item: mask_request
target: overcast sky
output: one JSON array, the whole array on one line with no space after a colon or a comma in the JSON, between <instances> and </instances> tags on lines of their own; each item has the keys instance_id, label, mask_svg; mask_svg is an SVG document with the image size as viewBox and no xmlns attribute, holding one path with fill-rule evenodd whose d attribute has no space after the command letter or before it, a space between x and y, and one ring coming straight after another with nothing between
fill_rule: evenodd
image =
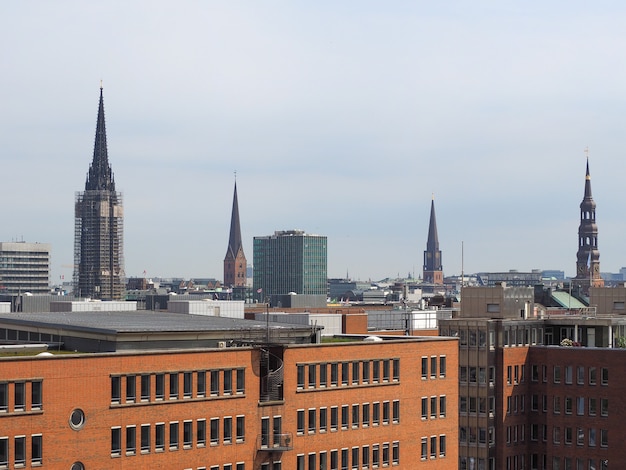
<instances>
[{"instance_id":1,"label":"overcast sky","mask_svg":"<svg viewBox=\"0 0 626 470\"><path fill-rule=\"evenodd\" d=\"M0 2L0 134L2 219L0 241L51 242L53 280L72 278L75 191L82 191L93 151L100 83L103 79L109 158L125 207L125 255L127 276L223 277L222 263L227 247L235 170L245 254L252 263L252 237L294 228L328 236L328 276L365 279L421 273L428 228L430 201L434 193L445 275L461 273L463 243L465 272L559 268L574 275L580 205L584 190L585 150L588 146L593 193L596 203L602 271L617 271L626 264L623 247L626 230L624 187L626 136L626 6L623 2L541 1L356 1L180 1L87 2L10 1Z\"/></svg>"}]
</instances>

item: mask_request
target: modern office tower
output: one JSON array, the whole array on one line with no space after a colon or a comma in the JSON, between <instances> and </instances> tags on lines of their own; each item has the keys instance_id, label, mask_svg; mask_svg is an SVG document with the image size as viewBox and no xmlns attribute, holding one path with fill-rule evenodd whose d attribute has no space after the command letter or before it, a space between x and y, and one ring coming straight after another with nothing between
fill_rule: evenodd
<instances>
[{"instance_id":1,"label":"modern office tower","mask_svg":"<svg viewBox=\"0 0 626 470\"><path fill-rule=\"evenodd\" d=\"M49 276L50 268L50 245L44 243L0 242L0 293L7 294L50 294Z\"/></svg>"},{"instance_id":2,"label":"modern office tower","mask_svg":"<svg viewBox=\"0 0 626 470\"><path fill-rule=\"evenodd\" d=\"M580 286L583 292L587 293L590 287L602 287L604 282L600 275L600 254L598 248L598 228L596 224L596 204L592 197L591 186L591 181L589 169L589 163L587 158L584 194L582 202L580 204L580 222L578 232L578 246L576 268L576 276L572 281L573 285Z\"/></svg>"},{"instance_id":3,"label":"modern office tower","mask_svg":"<svg viewBox=\"0 0 626 470\"><path fill-rule=\"evenodd\" d=\"M247 278L247 261L244 252L242 242L238 204L237 187L235 182L231 218L230 232L228 246L224 261L224 287L245 287Z\"/></svg>"},{"instance_id":4,"label":"modern office tower","mask_svg":"<svg viewBox=\"0 0 626 470\"><path fill-rule=\"evenodd\" d=\"M301 295L323 296L325 301L327 293L327 236L308 234L300 230L290 230L288 231L277 231L271 236L254 237L253 244L254 272L253 279L254 289L258 299L262 301L273 296L286 295L293 293Z\"/></svg>"},{"instance_id":5,"label":"modern office tower","mask_svg":"<svg viewBox=\"0 0 626 470\"><path fill-rule=\"evenodd\" d=\"M427 243L427 248L424 252L423 280L425 283L438 284L443 285L442 255L439 246L435 212L434 203L434 196L431 202L430 218Z\"/></svg>"},{"instance_id":6,"label":"modern office tower","mask_svg":"<svg viewBox=\"0 0 626 470\"><path fill-rule=\"evenodd\" d=\"M74 281L74 295L105 300L121 299L124 294L123 233L123 208L122 193L116 192L113 174L108 159L102 87L101 86L93 159L89 169L85 186L85 191L76 193L75 208L75 227L74 256L75 260Z\"/></svg>"}]
</instances>

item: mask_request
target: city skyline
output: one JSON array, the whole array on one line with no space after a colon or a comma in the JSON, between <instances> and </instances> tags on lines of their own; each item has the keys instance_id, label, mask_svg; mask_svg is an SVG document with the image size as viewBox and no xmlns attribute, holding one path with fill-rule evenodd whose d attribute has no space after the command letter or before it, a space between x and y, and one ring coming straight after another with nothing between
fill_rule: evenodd
<instances>
[{"instance_id":1,"label":"city skyline","mask_svg":"<svg viewBox=\"0 0 626 470\"><path fill-rule=\"evenodd\" d=\"M6 20L0 36L11 47L3 54L0 98L4 104L0 132L5 178L0 195L12 207L0 233L0 240L51 243L51 281L71 278L73 259L73 197L93 147L93 99L102 78L105 90L110 161L125 202L125 259L127 276L220 277L230 218L233 174L236 170L244 253L252 253L252 237L280 230L299 229L328 236L328 276L378 279L421 272L432 192L436 198L439 239L445 275L460 274L462 243L464 272L553 269L575 275L579 207L588 145L595 200L598 205L599 247L603 272L617 272L623 265L620 236L626 228L621 197L622 150L626 145L618 124L625 110L622 24L626 16L625 6L616 3L543 5L540 1L517 5L400 3L383 7L373 2L305 5L240 3L185 4L81 5L61 2L61 6L41 4L36 12L22 4L2 4L0 12Z\"/></svg>"}]
</instances>

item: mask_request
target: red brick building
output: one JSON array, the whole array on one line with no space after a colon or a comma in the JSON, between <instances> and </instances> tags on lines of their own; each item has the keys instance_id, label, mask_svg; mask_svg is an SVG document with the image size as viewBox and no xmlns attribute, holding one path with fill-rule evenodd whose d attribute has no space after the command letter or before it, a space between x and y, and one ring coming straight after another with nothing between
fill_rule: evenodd
<instances>
[{"instance_id":1,"label":"red brick building","mask_svg":"<svg viewBox=\"0 0 626 470\"><path fill-rule=\"evenodd\" d=\"M457 339L448 338L388 338L383 341L356 341L322 344L295 344L291 341L243 345L244 341L225 341L216 348L187 349L183 341L177 349L21 356L0 355L0 468L101 469L208 469L212 470L293 469L416 468L456 469L458 464ZM33 339L55 325L29 321L25 315L14 321L6 315L0 318L0 342L7 343L12 336ZM98 331L83 326L81 331L71 334L95 337ZM60 344L69 339L67 329L54 339ZM161 321L157 313L150 317L153 327ZM185 323L187 315L177 315L177 322ZM173 335L188 336L190 331L180 331ZM122 329L109 335L122 335ZM155 333L146 329L146 337Z\"/></svg>"}]
</instances>

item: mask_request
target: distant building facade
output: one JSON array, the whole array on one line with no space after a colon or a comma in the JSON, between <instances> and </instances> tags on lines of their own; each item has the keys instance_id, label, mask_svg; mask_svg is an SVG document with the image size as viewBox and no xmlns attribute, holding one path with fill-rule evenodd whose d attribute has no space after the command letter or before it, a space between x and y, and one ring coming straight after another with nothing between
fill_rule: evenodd
<instances>
[{"instance_id":1,"label":"distant building facade","mask_svg":"<svg viewBox=\"0 0 626 470\"><path fill-rule=\"evenodd\" d=\"M229 240L226 254L224 260L224 283L225 288L245 287L247 283L247 261L244 253L242 241L239 215L237 191L237 187L235 182L231 218Z\"/></svg>"},{"instance_id":2,"label":"distant building facade","mask_svg":"<svg viewBox=\"0 0 626 470\"><path fill-rule=\"evenodd\" d=\"M271 236L254 237L253 246L254 269L253 286L257 300L262 301L273 296L287 295L291 293L302 295L322 296L325 304L327 293L327 236L308 234L300 230L290 230L288 231L277 231Z\"/></svg>"},{"instance_id":3,"label":"distant building facade","mask_svg":"<svg viewBox=\"0 0 626 470\"><path fill-rule=\"evenodd\" d=\"M600 254L598 248L598 228L596 222L596 204L592 197L591 184L591 179L589 169L589 163L587 159L585 182L584 196L580 206L580 222L578 232L578 246L576 266L576 276L572 281L573 285L580 286L583 292L587 293L590 287L602 287L604 282L600 274Z\"/></svg>"},{"instance_id":4,"label":"distant building facade","mask_svg":"<svg viewBox=\"0 0 626 470\"><path fill-rule=\"evenodd\" d=\"M106 300L118 300L124 297L125 277L123 255L123 209L122 194L116 191L113 173L108 161L105 121L102 88L100 88L100 96L93 159L89 169L85 186L85 191L76 193L75 208L75 226L74 255L75 259L74 284L74 296Z\"/></svg>"},{"instance_id":5,"label":"distant building facade","mask_svg":"<svg viewBox=\"0 0 626 470\"><path fill-rule=\"evenodd\" d=\"M431 202L430 217L427 244L426 250L424 252L423 279L424 283L443 285L443 278L442 255L439 245L436 220L434 202L434 197Z\"/></svg>"},{"instance_id":6,"label":"distant building facade","mask_svg":"<svg viewBox=\"0 0 626 470\"><path fill-rule=\"evenodd\" d=\"M5 242L0 242L0 294L18 294L22 293L41 294L50 294L50 245L45 243Z\"/></svg>"}]
</instances>

